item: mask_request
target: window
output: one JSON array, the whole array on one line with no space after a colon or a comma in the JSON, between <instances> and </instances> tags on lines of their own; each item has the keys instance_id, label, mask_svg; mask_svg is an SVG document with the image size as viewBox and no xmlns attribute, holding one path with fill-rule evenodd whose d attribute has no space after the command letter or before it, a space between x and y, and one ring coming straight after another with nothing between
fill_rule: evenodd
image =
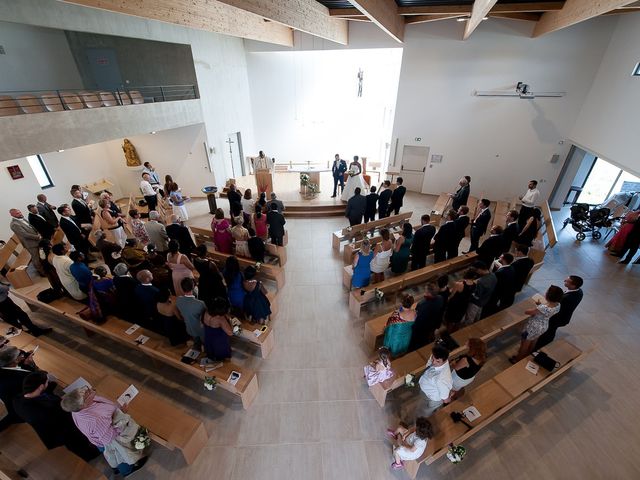
<instances>
[{"instance_id":1,"label":"window","mask_svg":"<svg viewBox=\"0 0 640 480\"><path fill-rule=\"evenodd\" d=\"M604 160L597 158L584 184L582 193L579 198L580 203L587 203L593 205L597 205L603 202L613 194L623 191L637 191L636 187L640 179L632 174L623 170L616 166L609 163Z\"/></svg>"},{"instance_id":2,"label":"window","mask_svg":"<svg viewBox=\"0 0 640 480\"><path fill-rule=\"evenodd\" d=\"M632 76L640 76L640 61L635 67L632 73Z\"/></svg>"},{"instance_id":3,"label":"window","mask_svg":"<svg viewBox=\"0 0 640 480\"><path fill-rule=\"evenodd\" d=\"M28 162L41 188L44 189L49 188L54 186L45 164L41 156L39 155L33 155L27 157Z\"/></svg>"}]
</instances>

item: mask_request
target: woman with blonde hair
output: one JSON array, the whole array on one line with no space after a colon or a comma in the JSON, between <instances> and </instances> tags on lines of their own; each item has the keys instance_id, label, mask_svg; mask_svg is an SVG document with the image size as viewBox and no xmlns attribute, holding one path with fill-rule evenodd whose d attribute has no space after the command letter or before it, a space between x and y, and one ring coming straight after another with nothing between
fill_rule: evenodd
<instances>
[{"instance_id":1,"label":"woman with blonde hair","mask_svg":"<svg viewBox=\"0 0 640 480\"><path fill-rule=\"evenodd\" d=\"M243 226L244 222L244 219L242 215L240 215L236 217L235 216L234 220L236 224L231 228L231 234L235 242L235 255L242 257L250 257L250 253L248 247L248 241L250 236L248 230Z\"/></svg>"}]
</instances>

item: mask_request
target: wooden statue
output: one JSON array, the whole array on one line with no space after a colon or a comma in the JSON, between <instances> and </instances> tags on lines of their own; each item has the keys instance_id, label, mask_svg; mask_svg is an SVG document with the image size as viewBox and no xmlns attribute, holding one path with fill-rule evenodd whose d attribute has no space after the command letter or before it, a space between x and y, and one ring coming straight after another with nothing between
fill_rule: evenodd
<instances>
[{"instance_id":1,"label":"wooden statue","mask_svg":"<svg viewBox=\"0 0 640 480\"><path fill-rule=\"evenodd\" d=\"M141 166L142 163L138 155L134 145L127 139L125 138L123 142L122 148L125 156L127 166L132 167Z\"/></svg>"}]
</instances>

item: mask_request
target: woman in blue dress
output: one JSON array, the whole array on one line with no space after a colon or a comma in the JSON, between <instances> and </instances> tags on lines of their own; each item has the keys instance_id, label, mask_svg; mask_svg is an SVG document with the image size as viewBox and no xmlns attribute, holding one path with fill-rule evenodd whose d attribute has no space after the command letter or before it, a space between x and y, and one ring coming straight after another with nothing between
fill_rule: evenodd
<instances>
[{"instance_id":1,"label":"woman in blue dress","mask_svg":"<svg viewBox=\"0 0 640 480\"><path fill-rule=\"evenodd\" d=\"M391 269L393 273L400 274L404 273L408 267L411 246L413 239L413 227L409 222L403 224L403 230L401 235L396 240L393 253L391 259Z\"/></svg>"},{"instance_id":2,"label":"woman in blue dress","mask_svg":"<svg viewBox=\"0 0 640 480\"><path fill-rule=\"evenodd\" d=\"M370 266L374 257L374 253L371 248L369 239L364 239L359 252L354 257L353 265L352 287L357 288L365 287L370 284L371 270Z\"/></svg>"},{"instance_id":3,"label":"woman in blue dress","mask_svg":"<svg viewBox=\"0 0 640 480\"><path fill-rule=\"evenodd\" d=\"M233 308L242 309L244 304L245 291L243 287L243 276L240 270L239 262L235 256L227 257L223 273L224 278L227 285L229 302Z\"/></svg>"},{"instance_id":4,"label":"woman in blue dress","mask_svg":"<svg viewBox=\"0 0 640 480\"><path fill-rule=\"evenodd\" d=\"M204 345L207 358L220 361L230 359L232 354L229 337L233 336L233 330L230 323L229 316L229 303L226 298L218 297L207 303L207 310L203 316L202 321L204 328Z\"/></svg>"}]
</instances>

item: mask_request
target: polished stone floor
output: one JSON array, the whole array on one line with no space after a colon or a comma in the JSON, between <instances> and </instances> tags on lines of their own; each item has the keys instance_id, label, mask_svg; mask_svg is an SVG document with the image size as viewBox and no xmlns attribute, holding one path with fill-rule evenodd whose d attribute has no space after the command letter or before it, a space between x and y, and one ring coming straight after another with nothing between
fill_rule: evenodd
<instances>
[{"instance_id":1,"label":"polished stone floor","mask_svg":"<svg viewBox=\"0 0 640 480\"><path fill-rule=\"evenodd\" d=\"M269 359L261 360L254 349L237 344L233 359L258 371L260 390L255 404L245 412L239 401L222 391L206 392L198 380L167 367L153 365L147 358L100 337L86 338L82 331L48 315L33 314L56 329L52 338L91 362L101 363L115 372L162 395L203 420L209 435L209 443L194 464L186 466L179 452L157 447L146 467L133 477L137 479L224 479L241 480L324 479L367 480L407 478L405 473L390 470L390 449L383 432L421 400L419 391L403 389L392 394L384 410L372 399L360 375L370 353L362 341L364 321L376 312L365 309L360 319L349 317L346 292L341 285L342 259L331 249L331 232L345 224L344 218L324 219L290 219L287 223L289 238L286 286L278 294L280 313L273 323L277 342ZM545 257L545 264L522 295L543 291L552 283L559 285L569 273L583 276L585 296L570 325L559 333L582 347L595 346L595 350L582 364L536 394L465 443L469 455L457 466L444 459L420 470L419 479L640 479L637 436L640 380L634 366L640 363L638 340L640 333L639 301L640 266L623 267L603 251L602 241L577 242L570 231L559 231L559 244ZM478 383L510 365L506 359L519 342L515 334L491 343L489 361L480 374ZM435 197L409 193L405 208L414 210L414 220L433 205ZM194 202L190 207L192 219L206 212L205 202Z\"/></svg>"}]
</instances>

